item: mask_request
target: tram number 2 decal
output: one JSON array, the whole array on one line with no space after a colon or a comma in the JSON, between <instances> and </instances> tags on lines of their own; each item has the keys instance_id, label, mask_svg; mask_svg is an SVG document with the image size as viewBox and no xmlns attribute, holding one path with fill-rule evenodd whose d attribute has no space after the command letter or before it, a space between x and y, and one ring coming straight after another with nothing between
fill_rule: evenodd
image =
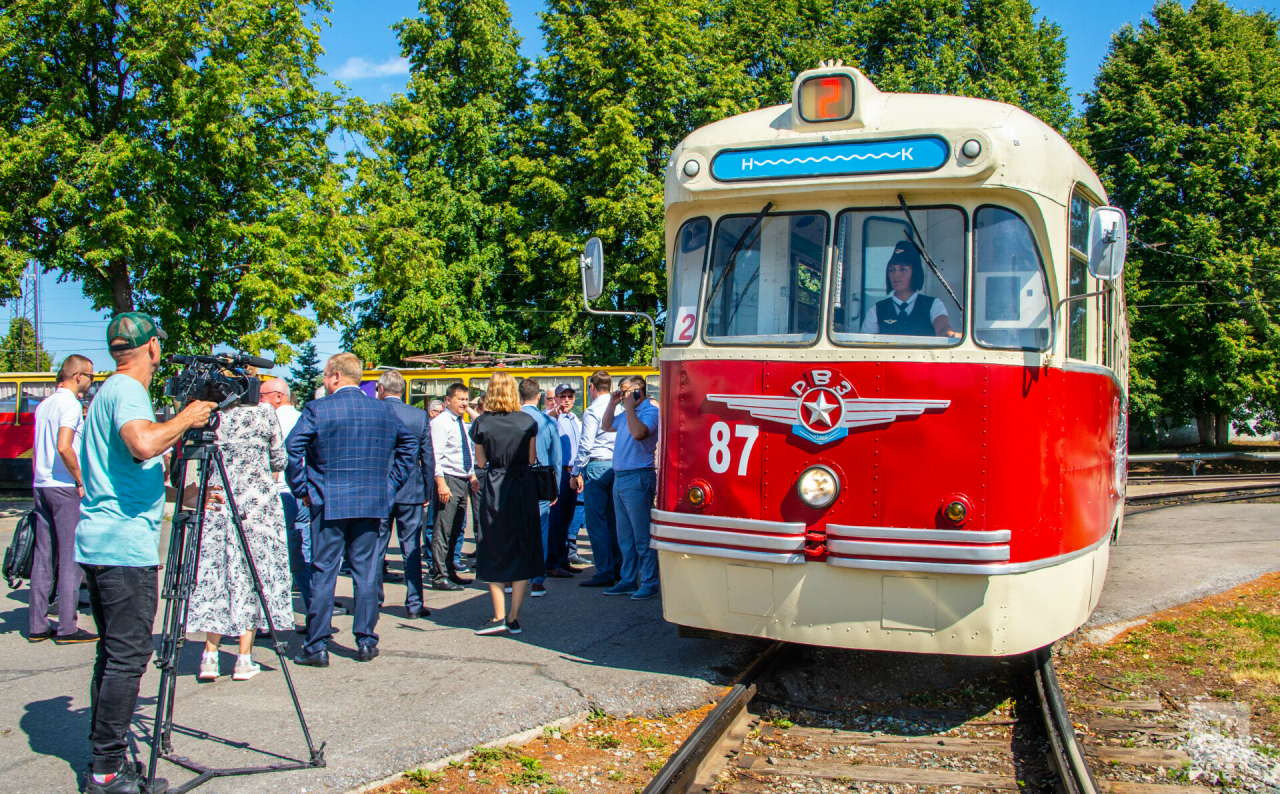
<instances>
[{"instance_id":1,"label":"tram number 2 decal","mask_svg":"<svg viewBox=\"0 0 1280 794\"><path fill-rule=\"evenodd\" d=\"M720 420L711 427L710 435L711 445L709 452L709 466L713 472L718 474L726 472L731 466L732 452L730 446L730 425ZM737 476L746 476L752 452L759 435L759 426L738 424L733 427L732 437L746 439L738 459Z\"/></svg>"}]
</instances>

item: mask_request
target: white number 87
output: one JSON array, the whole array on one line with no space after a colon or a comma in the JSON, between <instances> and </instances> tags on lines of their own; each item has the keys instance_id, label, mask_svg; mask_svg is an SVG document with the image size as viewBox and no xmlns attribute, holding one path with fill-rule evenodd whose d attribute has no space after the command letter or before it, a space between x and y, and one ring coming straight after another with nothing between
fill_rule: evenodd
<instances>
[{"instance_id":1,"label":"white number 87","mask_svg":"<svg viewBox=\"0 0 1280 794\"><path fill-rule=\"evenodd\" d=\"M731 462L731 451L729 447L730 432L728 423L716 422L711 429L711 445L708 462L712 471L719 474L728 470ZM738 476L746 476L752 451L760 431L757 426L739 424L735 426L733 436L746 439L739 462L737 472Z\"/></svg>"}]
</instances>

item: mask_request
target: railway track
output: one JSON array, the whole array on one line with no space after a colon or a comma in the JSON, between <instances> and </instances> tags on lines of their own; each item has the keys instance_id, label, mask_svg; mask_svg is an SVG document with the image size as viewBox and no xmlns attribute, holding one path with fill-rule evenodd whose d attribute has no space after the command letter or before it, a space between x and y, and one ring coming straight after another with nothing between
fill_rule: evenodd
<instances>
[{"instance_id":1,"label":"railway track","mask_svg":"<svg viewBox=\"0 0 1280 794\"><path fill-rule=\"evenodd\" d=\"M1048 648L1011 662L1016 690L1010 706L963 712L932 709L896 709L911 712L909 721L886 716L887 723L902 729L852 730L832 726L837 720L824 717L854 713L790 703L790 713L818 714L821 718L808 726L769 716L767 703L784 703L761 691L776 668L783 667L790 647L777 642L758 656L644 790L644 794L688 794L714 791L755 794L784 791L852 789L930 791L946 788L1003 791L1053 791L1065 794L1190 794L1207 790L1197 787L1096 780L1089 759L1102 764L1156 762L1176 767L1180 759L1176 751L1112 749L1082 746L1060 690Z\"/></svg>"},{"instance_id":2,"label":"railway track","mask_svg":"<svg viewBox=\"0 0 1280 794\"><path fill-rule=\"evenodd\" d=\"M1255 475L1150 476L1146 477L1132 477L1128 480L1129 492L1126 496L1125 502L1127 507L1153 509L1200 502L1228 502L1280 497L1280 475Z\"/></svg>"}]
</instances>

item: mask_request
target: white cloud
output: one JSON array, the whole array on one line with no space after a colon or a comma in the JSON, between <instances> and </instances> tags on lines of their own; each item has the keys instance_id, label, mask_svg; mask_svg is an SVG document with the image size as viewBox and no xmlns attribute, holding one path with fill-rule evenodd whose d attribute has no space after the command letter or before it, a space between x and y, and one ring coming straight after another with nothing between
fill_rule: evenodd
<instances>
[{"instance_id":1,"label":"white cloud","mask_svg":"<svg viewBox=\"0 0 1280 794\"><path fill-rule=\"evenodd\" d=\"M394 56L381 63L370 63L359 57L349 58L336 72L334 76L340 80L354 80L408 74L410 70L410 63L407 58Z\"/></svg>"}]
</instances>

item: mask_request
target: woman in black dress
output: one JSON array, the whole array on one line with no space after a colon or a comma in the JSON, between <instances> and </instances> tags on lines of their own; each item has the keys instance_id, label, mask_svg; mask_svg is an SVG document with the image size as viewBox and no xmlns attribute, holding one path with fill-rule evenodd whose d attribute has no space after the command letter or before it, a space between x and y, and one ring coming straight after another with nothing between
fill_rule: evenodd
<instances>
[{"instance_id":1,"label":"woman in black dress","mask_svg":"<svg viewBox=\"0 0 1280 794\"><path fill-rule=\"evenodd\" d=\"M528 580L542 574L545 568L536 485L530 466L536 463L535 441L538 429L535 420L521 410L515 380L507 373L497 372L490 379L484 412L472 424L470 433L475 445L475 460L480 488L478 494L477 577L489 583L495 617L479 629L476 634L520 633L519 612L528 589ZM504 585L509 582L512 587L510 612L505 609Z\"/></svg>"}]
</instances>

